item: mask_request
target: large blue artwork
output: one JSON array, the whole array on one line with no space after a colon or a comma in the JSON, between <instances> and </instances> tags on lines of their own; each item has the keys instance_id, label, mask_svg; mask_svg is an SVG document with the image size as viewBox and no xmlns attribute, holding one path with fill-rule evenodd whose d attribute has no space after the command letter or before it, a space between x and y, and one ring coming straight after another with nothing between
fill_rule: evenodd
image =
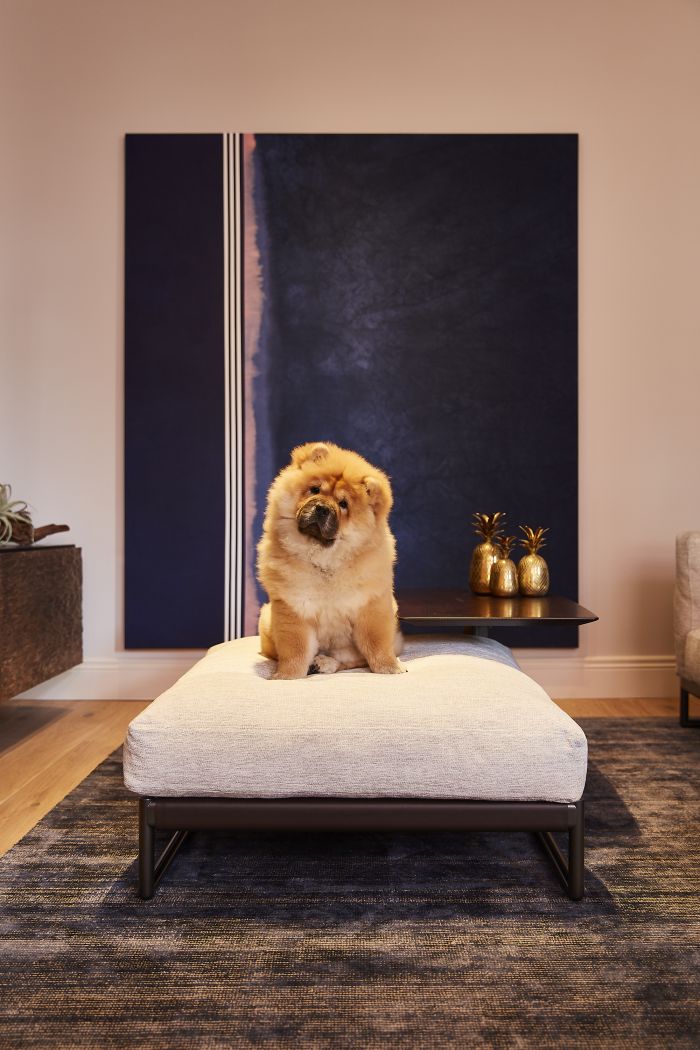
<instances>
[{"instance_id":1,"label":"large blue artwork","mask_svg":"<svg viewBox=\"0 0 700 1050\"><path fill-rule=\"evenodd\" d=\"M573 135L205 135L127 137L126 637L128 646L201 646L254 629L260 596L253 572L267 486L297 443L325 439L356 449L391 475L395 496L392 526L398 541L397 587L467 586L473 511L506 510L513 533L519 523L550 526L549 562L554 592L577 597L577 137ZM177 542L157 546L159 496L169 508L175 475L184 504L198 509ZM517 644L576 645L576 629L555 628L517 636Z\"/></svg>"}]
</instances>

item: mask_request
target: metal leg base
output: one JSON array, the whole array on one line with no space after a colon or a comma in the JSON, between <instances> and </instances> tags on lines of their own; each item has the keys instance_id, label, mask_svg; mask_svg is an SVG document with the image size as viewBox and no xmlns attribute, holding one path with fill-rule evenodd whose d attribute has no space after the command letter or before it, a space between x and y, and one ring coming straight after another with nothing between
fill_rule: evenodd
<instances>
[{"instance_id":1,"label":"metal leg base","mask_svg":"<svg viewBox=\"0 0 700 1050\"><path fill-rule=\"evenodd\" d=\"M347 830L368 829L510 831L530 830L537 834L570 898L577 901L584 896L584 808L581 799L576 803L462 801L394 799L351 800L345 799L285 799L281 800L184 798L158 799L142 798L139 803L139 896L149 899L188 833L182 826L192 829ZM155 854L156 821L161 828L176 829L157 860ZM569 831L568 860L563 857L552 835L551 828Z\"/></svg>"},{"instance_id":2,"label":"metal leg base","mask_svg":"<svg viewBox=\"0 0 700 1050\"><path fill-rule=\"evenodd\" d=\"M148 821L148 799L141 799L139 807L139 895L144 899L150 899L153 895L154 891L160 880L174 858L180 846L188 835L188 830L179 830L174 832L166 844L158 858L155 857L155 829Z\"/></svg>"},{"instance_id":3,"label":"metal leg base","mask_svg":"<svg viewBox=\"0 0 700 1050\"><path fill-rule=\"evenodd\" d=\"M569 828L568 861L563 856L551 832L545 831L535 833L551 861L559 879L571 899L577 901L583 899L584 893L584 803L580 801L576 804L577 816L576 823Z\"/></svg>"}]
</instances>

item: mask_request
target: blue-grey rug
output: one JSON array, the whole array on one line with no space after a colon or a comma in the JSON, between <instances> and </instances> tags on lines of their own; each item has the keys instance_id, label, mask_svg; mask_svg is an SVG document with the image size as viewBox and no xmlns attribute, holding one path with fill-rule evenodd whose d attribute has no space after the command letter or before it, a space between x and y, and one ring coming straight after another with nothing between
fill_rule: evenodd
<instances>
[{"instance_id":1,"label":"blue-grey rug","mask_svg":"<svg viewBox=\"0 0 700 1050\"><path fill-rule=\"evenodd\" d=\"M582 719L590 744L591 764L587 787L586 899L578 904L566 898L534 837L524 834L192 834L150 902L136 897L136 803L122 787L120 753L113 754L0 861L0 1047L158 1048L203 1047L696 1047L700 1041L700 893L700 734L660 719Z\"/></svg>"}]
</instances>

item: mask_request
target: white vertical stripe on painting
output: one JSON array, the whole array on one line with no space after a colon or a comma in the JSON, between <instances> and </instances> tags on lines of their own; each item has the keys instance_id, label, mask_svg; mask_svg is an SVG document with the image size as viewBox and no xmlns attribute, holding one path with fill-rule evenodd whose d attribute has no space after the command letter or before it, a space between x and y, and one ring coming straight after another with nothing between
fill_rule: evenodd
<instances>
[{"instance_id":1,"label":"white vertical stripe on painting","mask_svg":"<svg viewBox=\"0 0 700 1050\"><path fill-rule=\"evenodd\" d=\"M242 372L242 256L240 188L241 138L240 134L224 134L224 351L226 474L225 487L226 512L225 533L225 597L224 638L228 639L241 637L243 630L243 409Z\"/></svg>"},{"instance_id":2,"label":"white vertical stripe on painting","mask_svg":"<svg viewBox=\"0 0 700 1050\"><path fill-rule=\"evenodd\" d=\"M229 289L230 285L229 266L230 241L229 234L229 204L230 186L228 137L226 133L222 136L223 170L223 279L224 301L224 390L225 412L224 422L225 460L225 490L224 583L224 640L231 638L231 547L230 543L231 521L231 488L230 484L231 470L230 416L231 412L230 399L230 306Z\"/></svg>"},{"instance_id":3,"label":"white vertical stripe on painting","mask_svg":"<svg viewBox=\"0 0 700 1050\"><path fill-rule=\"evenodd\" d=\"M243 351L242 328L242 262L241 151L241 134L233 135L235 150L234 164L235 238L235 443L235 478L236 500L235 539L235 637L240 637L243 633L243 432L243 378L242 371Z\"/></svg>"}]
</instances>

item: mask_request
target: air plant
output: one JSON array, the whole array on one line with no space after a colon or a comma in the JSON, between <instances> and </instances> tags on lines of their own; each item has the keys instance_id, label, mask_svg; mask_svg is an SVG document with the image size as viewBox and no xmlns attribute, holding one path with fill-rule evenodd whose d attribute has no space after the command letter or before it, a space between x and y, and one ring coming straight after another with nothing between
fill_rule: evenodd
<instances>
[{"instance_id":1,"label":"air plant","mask_svg":"<svg viewBox=\"0 0 700 1050\"><path fill-rule=\"evenodd\" d=\"M14 543L20 546L26 547L52 534L68 531L69 525L48 524L35 529L32 521L28 506L24 501L11 499L12 492L10 484L0 484L0 544Z\"/></svg>"},{"instance_id":2,"label":"air plant","mask_svg":"<svg viewBox=\"0 0 700 1050\"><path fill-rule=\"evenodd\" d=\"M31 520L27 503L21 500L11 500L12 492L10 484L0 484L0 543L6 543L12 540L14 524L22 525L31 524Z\"/></svg>"}]
</instances>

